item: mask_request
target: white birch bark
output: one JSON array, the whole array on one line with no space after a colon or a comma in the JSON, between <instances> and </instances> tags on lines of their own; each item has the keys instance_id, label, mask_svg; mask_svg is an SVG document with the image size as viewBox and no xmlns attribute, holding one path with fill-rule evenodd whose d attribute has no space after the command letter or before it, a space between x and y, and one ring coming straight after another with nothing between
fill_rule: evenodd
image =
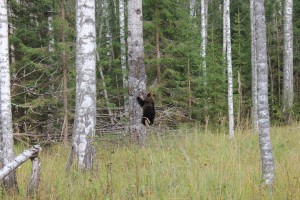
<instances>
[{"instance_id":1,"label":"white birch bark","mask_svg":"<svg viewBox=\"0 0 300 200\"><path fill-rule=\"evenodd\" d=\"M225 70L226 63L225 65L226 61L226 47L227 49L226 44L227 44L226 41L226 11L225 13L226 9L225 7L226 3L225 5L225 0L224 0L223 5L223 48L222 53L223 51L224 67L224 76L226 73L226 68Z\"/></svg>"},{"instance_id":2,"label":"white birch bark","mask_svg":"<svg viewBox=\"0 0 300 200\"><path fill-rule=\"evenodd\" d=\"M261 156L262 166L262 182L264 186L271 190L273 189L274 177L274 161L270 136L270 121L269 114L268 91L268 73L267 50L266 25L264 4L264 0L254 0L255 25L256 47L257 74L258 104L258 116L259 136L259 140Z\"/></svg>"},{"instance_id":3,"label":"white birch bark","mask_svg":"<svg viewBox=\"0 0 300 200\"><path fill-rule=\"evenodd\" d=\"M254 132L257 132L258 130L258 121L257 102L257 73L256 54L256 46L255 29L254 24L255 26L254 9L254 0L250 0L250 16L251 36L251 58L252 80L251 84L252 88L252 124Z\"/></svg>"},{"instance_id":4,"label":"white birch bark","mask_svg":"<svg viewBox=\"0 0 300 200\"><path fill-rule=\"evenodd\" d=\"M27 191L30 196L34 194L34 192L38 191L40 179L40 175L41 163L38 157L38 153L42 150L41 149L38 144L25 151L23 153L19 155L11 162L5 166L0 171L0 180L2 179L18 168L20 165L30 159L32 160L32 169L30 181L29 186Z\"/></svg>"},{"instance_id":5,"label":"white birch bark","mask_svg":"<svg viewBox=\"0 0 300 200\"><path fill-rule=\"evenodd\" d=\"M207 0L201 0L201 55L202 65L203 75L204 85L206 85L206 54L207 36L207 26L206 28L207 22Z\"/></svg>"},{"instance_id":6,"label":"white birch bark","mask_svg":"<svg viewBox=\"0 0 300 200\"><path fill-rule=\"evenodd\" d=\"M18 168L20 165L29 159L33 157L37 156L37 153L42 150L41 149L39 146L40 145L36 145L30 148L31 149L26 150L21 154L16 157L9 163L4 166L0 171L0 180L2 179Z\"/></svg>"},{"instance_id":7,"label":"white birch bark","mask_svg":"<svg viewBox=\"0 0 300 200\"><path fill-rule=\"evenodd\" d=\"M76 31L77 35L76 42L76 101L75 116L72 149L76 152L79 165L83 171L92 169L94 152L94 148L92 144L92 141L95 134L96 112L96 42L95 19L95 1L93 0L88 1L82 0L76 0Z\"/></svg>"},{"instance_id":8,"label":"white birch bark","mask_svg":"<svg viewBox=\"0 0 300 200\"><path fill-rule=\"evenodd\" d=\"M230 138L233 138L234 136L234 119L233 100L233 90L232 65L232 61L231 42L231 37L230 14L230 1L228 0L224 0L224 4L225 22L225 27L226 35L225 33L226 39L226 43L227 61L227 65L228 85L228 108L229 128L229 134Z\"/></svg>"},{"instance_id":9,"label":"white birch bark","mask_svg":"<svg viewBox=\"0 0 300 200\"><path fill-rule=\"evenodd\" d=\"M293 0L285 0L284 11L284 40L283 61L283 112L284 112L289 115L291 111L293 104L294 93L293 88L293 25L292 21L293 13Z\"/></svg>"},{"instance_id":10,"label":"white birch bark","mask_svg":"<svg viewBox=\"0 0 300 200\"><path fill-rule=\"evenodd\" d=\"M119 14L120 32L120 39L121 57L121 65L122 73L123 87L124 91L129 89L128 88L127 70L126 61L126 50L125 31L125 11L124 0L119 0ZM128 116L128 97L127 93L125 93L123 98L124 100L124 104L125 116Z\"/></svg>"},{"instance_id":11,"label":"white birch bark","mask_svg":"<svg viewBox=\"0 0 300 200\"><path fill-rule=\"evenodd\" d=\"M146 78L144 58L143 34L142 9L142 0L128 0L128 36L127 40L128 46L128 65L129 69L128 76L129 102L129 110L130 126L130 130L132 138L137 139L142 147L145 145L146 139L146 128L142 125L141 121L142 115L142 110L136 99L139 96L146 96Z\"/></svg>"},{"instance_id":12,"label":"white birch bark","mask_svg":"<svg viewBox=\"0 0 300 200\"><path fill-rule=\"evenodd\" d=\"M13 43L11 43L10 46L10 51L9 49L10 55L9 54L10 58L10 64L14 64L15 62L15 55L14 51L15 49ZM8 26L9 30L9 34L12 35L13 35L15 28L12 23L9 23ZM11 8L11 6L9 6L8 9L8 16L9 18L12 17L10 18L14 17L14 14Z\"/></svg>"},{"instance_id":13,"label":"white birch bark","mask_svg":"<svg viewBox=\"0 0 300 200\"><path fill-rule=\"evenodd\" d=\"M189 4L190 8L190 16L196 16L195 7L195 0L190 0L190 6Z\"/></svg>"},{"instance_id":14,"label":"white birch bark","mask_svg":"<svg viewBox=\"0 0 300 200\"><path fill-rule=\"evenodd\" d=\"M49 41L48 50L49 52L53 52L54 50L54 43L53 28L53 20L52 11L48 12L50 13L48 17L48 25Z\"/></svg>"},{"instance_id":15,"label":"white birch bark","mask_svg":"<svg viewBox=\"0 0 300 200\"><path fill-rule=\"evenodd\" d=\"M7 1L3 0L0 3L0 120L1 128L0 132L1 142L1 161L3 166L9 164L14 158L14 153L13 149L14 145L13 140L12 119L11 106L10 81L9 55L8 32L8 18ZM15 172L12 172L10 175L5 177L4 182L4 188L10 189L17 190L18 186L17 185L17 181Z\"/></svg>"}]
</instances>

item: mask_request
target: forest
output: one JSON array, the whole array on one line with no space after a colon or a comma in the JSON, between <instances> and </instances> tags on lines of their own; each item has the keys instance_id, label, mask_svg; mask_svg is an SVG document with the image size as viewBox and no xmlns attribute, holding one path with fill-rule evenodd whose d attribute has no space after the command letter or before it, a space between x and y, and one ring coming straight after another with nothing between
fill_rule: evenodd
<instances>
[{"instance_id":1,"label":"forest","mask_svg":"<svg viewBox=\"0 0 300 200\"><path fill-rule=\"evenodd\" d=\"M300 199L300 158L298 148L300 144L299 126L300 102L300 1L285 0L69 0L0 0L0 185L0 199L11 199L12 192L15 199L236 199ZM145 119L145 99L151 96L150 102L155 108L155 119ZM22 162L16 155L24 156ZM10 168L12 162L19 164Z\"/></svg>"}]
</instances>

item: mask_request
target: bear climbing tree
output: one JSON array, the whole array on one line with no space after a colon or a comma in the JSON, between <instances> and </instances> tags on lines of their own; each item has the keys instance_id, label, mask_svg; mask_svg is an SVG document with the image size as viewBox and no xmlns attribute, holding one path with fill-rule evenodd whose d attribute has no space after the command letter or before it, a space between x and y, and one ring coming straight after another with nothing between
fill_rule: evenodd
<instances>
[{"instance_id":1,"label":"bear climbing tree","mask_svg":"<svg viewBox=\"0 0 300 200\"><path fill-rule=\"evenodd\" d=\"M143 114L141 122L145 125L152 125L154 123L155 115L155 108L153 95L152 93L148 93L144 99L143 101L141 98L142 97L137 97L137 100L140 105L141 106L143 110Z\"/></svg>"}]
</instances>

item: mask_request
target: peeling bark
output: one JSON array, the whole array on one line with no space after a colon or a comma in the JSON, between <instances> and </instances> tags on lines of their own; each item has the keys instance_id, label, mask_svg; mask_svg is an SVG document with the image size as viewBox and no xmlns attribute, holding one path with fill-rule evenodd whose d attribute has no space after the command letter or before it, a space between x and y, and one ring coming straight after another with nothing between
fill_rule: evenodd
<instances>
[{"instance_id":1,"label":"peeling bark","mask_svg":"<svg viewBox=\"0 0 300 200\"><path fill-rule=\"evenodd\" d=\"M92 170L93 163L94 149L92 142L95 134L96 114L96 42L95 19L95 1L76 0L76 30L77 34L76 45L76 103L73 135L72 146L72 150L76 152L78 163L80 167L83 171ZM73 155L72 151L71 155Z\"/></svg>"}]
</instances>

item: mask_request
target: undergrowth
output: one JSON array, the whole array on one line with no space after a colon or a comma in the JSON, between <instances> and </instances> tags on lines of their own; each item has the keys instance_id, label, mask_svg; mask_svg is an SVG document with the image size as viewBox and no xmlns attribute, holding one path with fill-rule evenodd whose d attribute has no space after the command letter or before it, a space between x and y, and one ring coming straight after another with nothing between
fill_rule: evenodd
<instances>
[{"instance_id":1,"label":"undergrowth","mask_svg":"<svg viewBox=\"0 0 300 200\"><path fill-rule=\"evenodd\" d=\"M283 128L272 128L271 133L273 151L275 158L275 181L274 190L271 196L260 187L261 175L261 164L259 148L258 135L247 131L237 132L234 140L229 140L228 135L208 131L204 133L196 129L190 130L184 130L174 133L150 134L147 147L142 149L134 145L109 145L104 142L96 142L97 154L95 161L95 167L92 173L82 173L74 168L68 174L65 170L66 162L69 152L69 147L65 148L61 145L45 146L40 156L42 163L42 174L39 192L36 195L36 199L69 199L73 200L94 199L214 199L300 199L300 155L299 151L300 141L299 127L285 127ZM14 199L26 199L26 190L29 180L31 163L27 162L17 170L17 174L20 191ZM22 152L26 147L16 144L16 154ZM4 194L2 194L2 199L13 199Z\"/></svg>"}]
</instances>

